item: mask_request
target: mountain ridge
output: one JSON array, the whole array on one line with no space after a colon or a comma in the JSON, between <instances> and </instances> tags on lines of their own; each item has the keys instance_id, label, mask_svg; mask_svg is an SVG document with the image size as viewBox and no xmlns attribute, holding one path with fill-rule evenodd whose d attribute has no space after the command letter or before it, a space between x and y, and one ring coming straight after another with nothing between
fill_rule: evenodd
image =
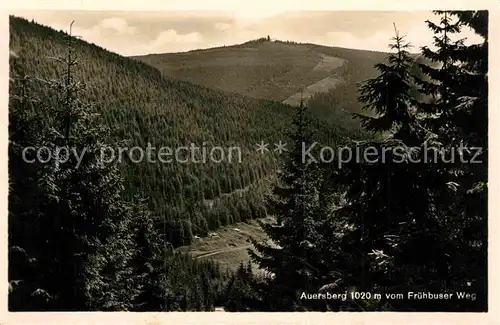
<instances>
[{"instance_id":1,"label":"mountain ridge","mask_svg":"<svg viewBox=\"0 0 500 325\"><path fill-rule=\"evenodd\" d=\"M71 38L75 54L80 62L75 71L75 77L86 83L85 99L95 103L103 121L113 130L113 141L129 140L128 147L167 146L176 147L207 142L212 146L226 146L239 145L244 158L242 163L229 163L187 164L133 163L127 158L121 166L127 185L126 191L129 198L137 195L147 198L147 202L161 229L166 228L168 240L176 245L188 244L195 235L203 235L220 226L263 216L262 196L266 189L260 180L274 172L275 154L261 155L255 151L255 144L263 140L270 143L283 139L285 130L292 118L293 110L290 106L271 100L259 99L212 89L163 75L156 68L133 59L124 57L98 46L76 38ZM18 55L16 66L11 64L11 73L24 73L43 79L55 79L61 74L60 68L52 58L66 55L68 34L21 18L10 16L10 49ZM349 130L338 124L327 126L329 134L336 134L340 140ZM253 189L243 193L242 197L222 196L250 185ZM202 201L222 197L218 205L211 208L206 207ZM37 85L39 95L46 96L42 86ZM48 116L45 123L51 123Z\"/></svg>"}]
</instances>

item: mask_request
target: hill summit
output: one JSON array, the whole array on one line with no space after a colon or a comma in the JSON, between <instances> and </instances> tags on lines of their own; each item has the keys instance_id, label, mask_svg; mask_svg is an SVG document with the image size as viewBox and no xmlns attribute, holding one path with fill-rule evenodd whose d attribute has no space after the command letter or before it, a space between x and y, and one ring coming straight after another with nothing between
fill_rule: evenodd
<instances>
[{"instance_id":1,"label":"hill summit","mask_svg":"<svg viewBox=\"0 0 500 325\"><path fill-rule=\"evenodd\" d=\"M159 69L164 75L187 81L214 89L237 93L255 98L270 99L295 104L298 93L303 92L303 97L307 99L315 93L326 92L334 88L340 83L354 83L372 77L375 72L373 65L384 59L386 53L322 46L311 44L305 44L288 41L273 40L269 37L264 37L241 44L179 53L152 54L133 57Z\"/></svg>"}]
</instances>

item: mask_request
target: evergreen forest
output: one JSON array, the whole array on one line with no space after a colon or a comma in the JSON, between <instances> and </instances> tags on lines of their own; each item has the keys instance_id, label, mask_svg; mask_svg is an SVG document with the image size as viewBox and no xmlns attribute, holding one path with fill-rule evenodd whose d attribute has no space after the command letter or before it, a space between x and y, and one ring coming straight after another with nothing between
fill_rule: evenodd
<instances>
[{"instance_id":1,"label":"evergreen forest","mask_svg":"<svg viewBox=\"0 0 500 325\"><path fill-rule=\"evenodd\" d=\"M188 54L136 57L124 57L82 39L68 31L60 31L20 17L10 16L8 257L9 311L212 311L221 306L227 311L407 311L482 312L488 311L488 11L436 11L426 25L433 34L432 46L417 49L395 28L386 53L355 50L279 41L271 43L269 37L232 47L216 48L227 56L246 46L263 46L269 64L258 70L238 67L231 70L191 70L181 79L169 60L190 60ZM224 227L256 219L269 240L250 239L250 262L241 263L235 272L210 259L198 259L180 249ZM131 148L191 146L239 147L242 161L203 162L174 160L167 163L138 160ZM347 60L335 72L343 81L332 91L317 94L293 107L282 100L320 75L310 74L313 50ZM453 294L452 300L412 299L407 293ZM103 148L127 148L121 159L102 160ZM464 29L472 30L483 42L469 45L460 35ZM343 149L341 154L322 160L324 147ZM265 75L275 78L284 74L291 79L277 79L273 85L257 83ZM295 56L278 59L293 50L303 61L293 73L288 70L297 63ZM272 144L281 141L288 143L285 153L274 152ZM361 159L349 159L345 153L376 152ZM270 144L266 154L254 149L262 140ZM218 74L228 76L223 83L211 82ZM317 296L344 295L342 299L318 299ZM69 153L64 160L51 159L63 152ZM273 217L272 223L259 222L266 217ZM304 156L304 147L316 148ZM404 299L390 298L404 293Z\"/></svg>"}]
</instances>

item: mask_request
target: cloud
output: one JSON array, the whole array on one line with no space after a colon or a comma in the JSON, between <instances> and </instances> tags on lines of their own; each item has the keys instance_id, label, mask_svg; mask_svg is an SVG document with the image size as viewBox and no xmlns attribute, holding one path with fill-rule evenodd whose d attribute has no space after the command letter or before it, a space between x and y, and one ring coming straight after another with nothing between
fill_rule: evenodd
<instances>
[{"instance_id":1,"label":"cloud","mask_svg":"<svg viewBox=\"0 0 500 325\"><path fill-rule=\"evenodd\" d=\"M394 36L393 21L403 35L407 35L406 40L414 45L412 52L417 52L422 45L431 45L433 35L424 22L428 18L436 20L430 12L288 12L281 12L279 8L268 8L264 10L256 7L221 12L205 11L153 12L142 13L122 12L74 12L62 14L58 12L33 12L21 15L29 19L33 18L37 21L57 29L68 30L68 16L77 20L73 28L73 35L78 35L87 41L91 42L123 55L136 55L152 53L179 52L203 48L242 43L252 39L267 36L277 39L313 43L329 46L337 46L349 48L388 51L388 45ZM463 34L469 37L469 42L477 41L478 37L469 32Z\"/></svg>"},{"instance_id":2,"label":"cloud","mask_svg":"<svg viewBox=\"0 0 500 325\"><path fill-rule=\"evenodd\" d=\"M318 39L317 42L322 43L327 42L326 45L343 47L357 49L366 49L385 52L390 52L389 44L393 44L395 35L394 30L388 29L386 30L380 30L364 37L359 37L347 32L328 32L323 39ZM421 47L426 46L433 50L437 49L432 43L434 35L432 31L423 23L418 23L399 30L400 36L405 36L405 41L411 44L410 52L420 52ZM483 40L468 29L464 29L461 33L450 37L452 40L456 40L466 38L466 44L477 43Z\"/></svg>"},{"instance_id":3,"label":"cloud","mask_svg":"<svg viewBox=\"0 0 500 325\"><path fill-rule=\"evenodd\" d=\"M97 25L91 28L84 28L77 26L73 25L70 33L74 36L80 37L86 41L97 44L102 46L103 44L101 36L101 31ZM56 30L61 30L69 34L69 26L55 23L49 25Z\"/></svg>"},{"instance_id":4,"label":"cloud","mask_svg":"<svg viewBox=\"0 0 500 325\"><path fill-rule=\"evenodd\" d=\"M221 31L225 31L231 28L231 24L219 22L215 24L215 29Z\"/></svg>"},{"instance_id":5,"label":"cloud","mask_svg":"<svg viewBox=\"0 0 500 325\"><path fill-rule=\"evenodd\" d=\"M136 31L136 27L130 26L128 24L126 20L122 18L112 17L114 18L108 18L104 19L99 23L98 27L100 28L104 28L111 29L115 31L119 34L134 34Z\"/></svg>"},{"instance_id":6,"label":"cloud","mask_svg":"<svg viewBox=\"0 0 500 325\"><path fill-rule=\"evenodd\" d=\"M164 30L151 37L149 39L140 38L139 28L129 25L125 19L113 17L104 19L97 24L89 28L82 28L78 26L73 26L72 30L72 34L80 37L87 41L109 49L123 55L132 55L152 53L171 52L178 52L185 51L204 46L204 41L203 36L198 32L180 33L173 29ZM52 28L69 32L69 27L61 24L51 24Z\"/></svg>"},{"instance_id":7,"label":"cloud","mask_svg":"<svg viewBox=\"0 0 500 325\"><path fill-rule=\"evenodd\" d=\"M169 30L163 31L158 34L156 38L141 48L147 53L176 52L187 51L196 48L203 45L204 40L201 34L197 32L192 32L185 34L179 34L176 30L170 29Z\"/></svg>"},{"instance_id":8,"label":"cloud","mask_svg":"<svg viewBox=\"0 0 500 325\"><path fill-rule=\"evenodd\" d=\"M192 32L187 34L178 34L176 30L170 29L171 30L164 31L160 33L154 41L154 43L162 44L165 43L172 43L170 42L179 43L194 43L202 41L202 37L200 33L196 32Z\"/></svg>"},{"instance_id":9,"label":"cloud","mask_svg":"<svg viewBox=\"0 0 500 325\"><path fill-rule=\"evenodd\" d=\"M395 36L394 32L389 30L390 31L378 31L366 37L361 37L355 36L348 32L328 32L324 38L327 43L326 45L357 49L361 49L385 52L391 52L389 45L395 42L391 39ZM416 52L419 50L420 46L427 45L432 38L432 33L428 34L425 29L415 28L409 33L405 39L406 41L411 43L410 52ZM401 35L405 35L405 33L401 33Z\"/></svg>"},{"instance_id":10,"label":"cloud","mask_svg":"<svg viewBox=\"0 0 500 325\"><path fill-rule=\"evenodd\" d=\"M106 18L101 20L94 26L85 28L78 25L79 24L74 24L71 31L72 35L80 37L86 41L105 47L113 51L119 51L121 48L119 44L128 41L127 36L131 36L136 34L137 28L128 24L126 20L122 18L113 17L111 18ZM69 32L69 26L58 23L49 24L53 29ZM113 43L113 46L109 46Z\"/></svg>"},{"instance_id":11,"label":"cloud","mask_svg":"<svg viewBox=\"0 0 500 325\"><path fill-rule=\"evenodd\" d=\"M232 11L232 16L240 26L248 26L284 13L287 12L278 6L276 7L264 6L266 7L258 6L253 5L248 8L240 8Z\"/></svg>"}]
</instances>

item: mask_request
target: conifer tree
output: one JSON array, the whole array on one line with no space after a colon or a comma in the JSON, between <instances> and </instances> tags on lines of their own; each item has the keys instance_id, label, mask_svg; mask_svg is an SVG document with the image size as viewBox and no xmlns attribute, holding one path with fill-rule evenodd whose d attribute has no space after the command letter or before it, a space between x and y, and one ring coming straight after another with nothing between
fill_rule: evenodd
<instances>
[{"instance_id":1,"label":"conifer tree","mask_svg":"<svg viewBox=\"0 0 500 325\"><path fill-rule=\"evenodd\" d=\"M346 186L346 205L335 211L339 219L345 223L342 252L354 262L343 264L341 282L355 287L361 291L390 291L423 289L442 290L440 273L447 269L446 249L440 239L445 226L441 222L444 211L439 208L445 185L445 176L440 169L422 162L425 144L435 144L432 132L425 127L426 116L421 117L416 107L411 70L414 63L407 50L409 46L397 32L391 47L395 53L389 55L387 61L376 66L380 73L378 77L368 80L361 85L359 100L365 105L365 109L375 110L376 115L372 117L358 115L368 130L381 133L385 139L365 142L352 148L352 152L360 152L364 155L344 164L335 179L337 186ZM360 308L386 308L373 305L365 305ZM375 152L375 157L367 155L369 151Z\"/></svg>"},{"instance_id":2,"label":"conifer tree","mask_svg":"<svg viewBox=\"0 0 500 325\"><path fill-rule=\"evenodd\" d=\"M9 130L9 214L8 218L9 230L9 310L30 310L47 307L50 300L50 295L43 287L38 278L37 257L37 247L31 243L32 236L37 230L36 216L38 212L38 208L43 202L42 190L38 183L42 168L42 164L36 160L36 154L23 151L27 146L40 147L44 142L47 132L44 128L41 113L46 107L44 101L34 95L33 89L36 82L35 78L26 74L22 67L22 58L18 57L16 53L10 52L10 59ZM26 161L33 161L28 165Z\"/></svg>"},{"instance_id":3,"label":"conifer tree","mask_svg":"<svg viewBox=\"0 0 500 325\"><path fill-rule=\"evenodd\" d=\"M420 64L426 80L418 80L422 92L433 97L434 101L418 103L419 108L430 117L425 123L442 145L442 152L453 159L448 163L438 167L444 171L447 185L453 189L451 195L443 196L440 208L445 216L443 218L442 245L447 247L449 259L449 271L445 280L445 274L441 275L446 286L458 290L472 290L480 296L474 304L458 303L450 307L459 310L484 310L487 296L486 274L487 250L487 137L488 123L487 112L488 84L487 80L488 58L487 50L488 44L487 11L460 11L456 12L436 11L435 14L440 18L439 25L427 20L429 28L436 34L434 38L435 51L425 47L421 50L424 57L435 64ZM484 39L478 44L465 45L465 40L458 37L464 28L469 28ZM475 152L479 153L472 162Z\"/></svg>"},{"instance_id":4,"label":"conifer tree","mask_svg":"<svg viewBox=\"0 0 500 325\"><path fill-rule=\"evenodd\" d=\"M19 130L30 127L23 124L31 120L30 116L18 118L17 114L26 114L15 108L17 104L11 107L12 120L16 121L11 130L11 158L21 164L11 167L13 190L10 197L14 207L10 211L9 222L14 225L11 246L13 252L26 252L33 265L29 275L22 279L25 288L32 288L10 303L13 309L52 310L129 310L139 292L135 270L131 262L136 250L133 227L135 218L141 218L142 212L136 210L122 199L123 185L116 163L104 164L100 161L100 150L106 143L109 132L96 118L96 108L82 101L81 93L83 85L74 79L76 60L72 51L72 37L68 36L68 56L55 59L63 64L65 68L58 80L42 81L48 89L48 95L44 100L44 109L49 110L52 119L50 125L43 125L33 136L27 137L31 131L19 135ZM33 144L47 148L43 157L46 161L33 165L19 158L19 149ZM25 303L34 295L44 295L44 305ZM19 182L21 174L27 170L30 174L31 186ZM59 160L53 156L65 150L69 155L59 155ZM26 101L22 96L20 106L25 109ZM10 280L17 280L12 271ZM36 198L28 205L25 200ZM11 297L17 295L13 290ZM24 206L17 203L24 201Z\"/></svg>"},{"instance_id":5,"label":"conifer tree","mask_svg":"<svg viewBox=\"0 0 500 325\"><path fill-rule=\"evenodd\" d=\"M448 167L449 180L455 185L455 196L450 208L452 216L449 221L451 231L447 237L451 240L449 246L454 257L450 275L454 279L452 286L477 292L479 297L474 306L464 306L473 310L484 310L487 298L487 205L488 109L487 105L488 99L488 11L472 11L440 12L435 13L442 17L440 26L429 24L433 30L446 36L450 25L454 26L454 32L459 32L465 28L469 28L483 39L477 44L465 44L464 40L437 43L438 50L432 51L425 49L424 55L430 58L437 57L442 64L442 69L425 68L432 83L442 86L435 88L438 104L445 105L444 116L447 122L447 127L436 131L439 137L446 140L450 151L460 148L462 157Z\"/></svg>"},{"instance_id":6,"label":"conifer tree","mask_svg":"<svg viewBox=\"0 0 500 325\"><path fill-rule=\"evenodd\" d=\"M459 35L461 28L461 22L457 20L447 11L434 11L440 18L438 25L430 20L425 21L434 34L433 43L437 49L433 50L426 46L422 47L422 56L434 64L430 65L425 63L418 64L424 75L428 77L428 81L417 78L416 81L419 86L419 92L431 97L433 100L429 102L420 102L419 106L422 112L429 114L432 119L428 119L430 129L435 133L439 133L442 137L447 136L449 141L453 138L456 131L452 129L453 126L450 119L451 114L453 114L453 107L457 105L458 96L455 90L462 80L459 77L461 68L457 63L461 57L456 55L458 50L464 46L464 39L452 40Z\"/></svg>"},{"instance_id":7,"label":"conifer tree","mask_svg":"<svg viewBox=\"0 0 500 325\"><path fill-rule=\"evenodd\" d=\"M227 300L225 303L225 310L233 312L249 311L252 307L253 301L255 298L255 294L251 285L251 281L253 281L251 267L250 263L246 268L243 263L241 263L236 271L232 276L228 284L227 291Z\"/></svg>"},{"instance_id":8,"label":"conifer tree","mask_svg":"<svg viewBox=\"0 0 500 325\"><path fill-rule=\"evenodd\" d=\"M394 131L400 129L407 129L412 117L410 106L414 101L411 92L412 87L414 83L412 78L411 71L414 61L409 52L411 44L406 42L404 36L400 36L396 29L396 34L393 39L394 43L390 44L390 49L396 53L387 57L387 63L379 63L374 66L381 73L378 77L365 81L361 86L359 90L361 94L358 101L365 104L364 109L375 113L375 117L358 114L353 115L360 119L363 127L367 130L376 133Z\"/></svg>"},{"instance_id":9,"label":"conifer tree","mask_svg":"<svg viewBox=\"0 0 500 325\"><path fill-rule=\"evenodd\" d=\"M444 15L440 26L428 23L435 33L436 53L424 48L424 55L432 61L441 63L438 67L422 66L422 71L429 77L427 81L416 80L420 91L435 98L431 101L418 102L411 92L411 60L401 49L401 38L396 35L394 48L397 52L389 56L389 65L377 65L381 75L364 83L361 87L360 101L368 108L376 108L376 117L361 117L365 127L373 131L385 132L386 140L365 142L360 152L369 147L379 153L378 158L344 165L334 182L347 186L347 204L336 213L349 222L353 229L343 233L344 242L350 243L342 250L356 262L359 268L342 273L359 276L357 281L348 278L342 281L354 283L360 290L405 291L421 290L447 292L470 289L471 283L484 282L485 262L485 228L479 226L484 220L484 201L476 200L475 206L483 205L478 212L460 212L466 205L465 193L471 194L471 170L482 170L461 163L444 161L442 155L453 151L455 146L466 139L460 109L470 103L471 91L463 89L466 57L462 40L451 42L449 33L459 33L461 23L452 22L448 13L438 13ZM480 310L484 304L447 301L437 304L421 301L393 301L370 307L394 310ZM460 264L472 262L475 268L480 266L479 277L468 267ZM438 152L437 161L428 161L429 148ZM484 115L485 106L479 106L471 114ZM483 73L480 85L484 85L486 81ZM474 228L470 220L477 221ZM485 123L484 119L479 119L481 125Z\"/></svg>"},{"instance_id":10,"label":"conifer tree","mask_svg":"<svg viewBox=\"0 0 500 325\"><path fill-rule=\"evenodd\" d=\"M276 216L276 224L261 224L271 241L264 243L253 242L258 253L248 250L254 260L260 268L266 270L270 276L263 290L274 293L266 305L272 310L298 310L303 308L299 293L303 291L311 291L317 286L315 278L317 270L314 266L315 248L318 233L316 227L319 215L319 194L318 189L320 178L317 165L308 158L303 160L302 154L303 146L308 147L312 141L311 131L308 127L307 108L300 104L293 122L293 130L290 137L292 142L283 167L279 172L278 180L275 184L266 208L270 214Z\"/></svg>"},{"instance_id":11,"label":"conifer tree","mask_svg":"<svg viewBox=\"0 0 500 325\"><path fill-rule=\"evenodd\" d=\"M169 294L172 290L169 286L167 279L171 267L168 263L173 259L173 251L171 246L165 238L161 236L155 226L154 220L148 212L145 204L138 200L134 210L138 211L137 215L134 219L134 228L135 234L134 241L137 246L137 251L131 263L134 267L135 284L140 293L134 298L132 310L137 311L168 311L172 307L169 302Z\"/></svg>"}]
</instances>

